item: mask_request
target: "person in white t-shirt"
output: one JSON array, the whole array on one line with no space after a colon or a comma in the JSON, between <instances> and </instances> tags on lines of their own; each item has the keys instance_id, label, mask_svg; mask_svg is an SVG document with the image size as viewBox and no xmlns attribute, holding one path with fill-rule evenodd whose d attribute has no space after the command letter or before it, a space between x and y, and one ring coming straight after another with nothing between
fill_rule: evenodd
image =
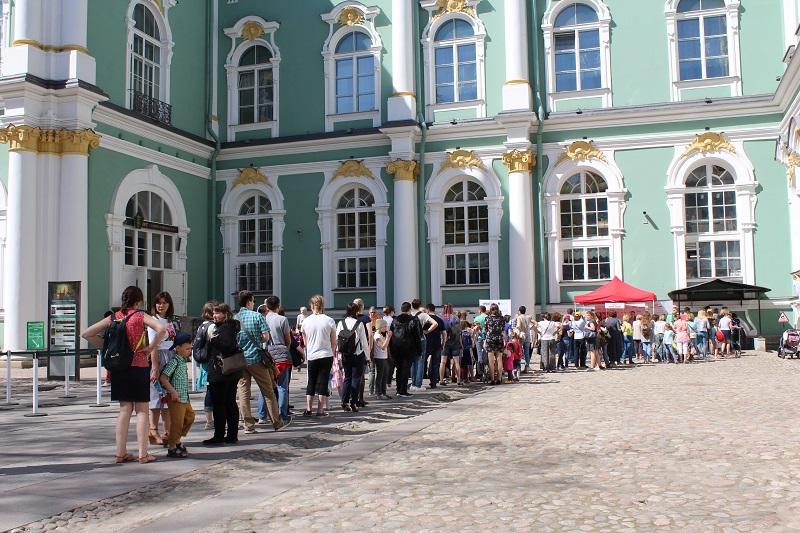
<instances>
[{"instance_id":1,"label":"person in white t-shirt","mask_svg":"<svg viewBox=\"0 0 800 533\"><path fill-rule=\"evenodd\" d=\"M720 311L719 325L719 329L722 333L724 337L722 344L721 352L723 356L731 356L731 334L732 320L729 313L725 308Z\"/></svg>"},{"instance_id":2,"label":"person in white t-shirt","mask_svg":"<svg viewBox=\"0 0 800 533\"><path fill-rule=\"evenodd\" d=\"M311 416L314 395L318 396L317 418L328 416L325 407L328 391L328 382L337 346L336 324L333 319L324 313L324 300L322 296L316 295L311 298L310 303L312 314L303 320L303 335L306 357L308 362L306 396L306 409L302 416Z\"/></svg>"},{"instance_id":3,"label":"person in white t-shirt","mask_svg":"<svg viewBox=\"0 0 800 533\"><path fill-rule=\"evenodd\" d=\"M379 318L376 322L376 330L373 337L374 338L372 355L374 365L376 369L375 386L376 399L383 400L392 399L387 394L387 387L388 381L387 377L388 363L388 349L392 333L391 331L387 331L387 321Z\"/></svg>"},{"instance_id":4,"label":"person in white t-shirt","mask_svg":"<svg viewBox=\"0 0 800 533\"><path fill-rule=\"evenodd\" d=\"M302 324L305 319L307 316L307 308L305 307L301 307L300 312L297 316L296 321L296 328L298 332L302 332ZM266 304L266 299L265 302Z\"/></svg>"}]
</instances>

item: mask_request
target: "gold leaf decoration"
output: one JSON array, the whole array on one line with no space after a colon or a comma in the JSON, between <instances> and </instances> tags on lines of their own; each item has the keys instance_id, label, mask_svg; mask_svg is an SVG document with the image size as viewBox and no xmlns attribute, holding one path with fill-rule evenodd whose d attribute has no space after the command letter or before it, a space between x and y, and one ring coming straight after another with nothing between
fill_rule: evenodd
<instances>
[{"instance_id":1,"label":"gold leaf decoration","mask_svg":"<svg viewBox=\"0 0 800 533\"><path fill-rule=\"evenodd\" d=\"M789 172L788 170L789 177L790 187L791 185L791 181L794 177L796 167L800 166L800 155L790 154L788 158Z\"/></svg>"},{"instance_id":2,"label":"gold leaf decoration","mask_svg":"<svg viewBox=\"0 0 800 533\"><path fill-rule=\"evenodd\" d=\"M415 182L419 173L419 166L417 162L412 160L409 161L398 159L394 161L387 163L387 171L390 175L394 175L395 181L410 181Z\"/></svg>"},{"instance_id":3,"label":"gold leaf decoration","mask_svg":"<svg viewBox=\"0 0 800 533\"><path fill-rule=\"evenodd\" d=\"M440 173L446 169L451 168L465 168L474 167L482 169L484 168L483 161L478 157L474 155L474 151L457 150L452 153L448 152L448 159L443 162L441 166Z\"/></svg>"},{"instance_id":4,"label":"gold leaf decoration","mask_svg":"<svg viewBox=\"0 0 800 533\"><path fill-rule=\"evenodd\" d=\"M249 21L244 24L242 31L242 38L250 41L254 41L262 35L264 34L264 29L260 23L253 21Z\"/></svg>"},{"instance_id":5,"label":"gold leaf decoration","mask_svg":"<svg viewBox=\"0 0 800 533\"><path fill-rule=\"evenodd\" d=\"M532 168L536 166L536 158L531 151L521 151L516 149L502 155L502 163L509 167L509 172L530 172Z\"/></svg>"},{"instance_id":6,"label":"gold leaf decoration","mask_svg":"<svg viewBox=\"0 0 800 533\"><path fill-rule=\"evenodd\" d=\"M253 185L261 183L270 186L269 182L267 177L261 173L260 169L252 167L247 167L249 168L242 169L239 176L234 181L232 185L231 190L241 185Z\"/></svg>"},{"instance_id":7,"label":"gold leaf decoration","mask_svg":"<svg viewBox=\"0 0 800 533\"><path fill-rule=\"evenodd\" d=\"M602 151L593 146L593 141L576 141L566 147L564 153L559 156L555 166L559 165L566 160L574 161L587 160L595 158L607 163L607 161Z\"/></svg>"},{"instance_id":8,"label":"gold leaf decoration","mask_svg":"<svg viewBox=\"0 0 800 533\"><path fill-rule=\"evenodd\" d=\"M467 0L438 0L436 6L441 10L433 16L432 21L446 13L462 12L473 18L477 18L477 15L472 7L467 6Z\"/></svg>"},{"instance_id":9,"label":"gold leaf decoration","mask_svg":"<svg viewBox=\"0 0 800 533\"><path fill-rule=\"evenodd\" d=\"M343 10L340 14L338 20L339 24L343 26L352 26L363 23L364 18L363 14L358 10L352 7L348 7Z\"/></svg>"},{"instance_id":10,"label":"gold leaf decoration","mask_svg":"<svg viewBox=\"0 0 800 533\"><path fill-rule=\"evenodd\" d=\"M351 159L342 162L340 168L335 171L331 180L333 180L339 177L359 177L366 176L375 179L375 177L371 171L364 166L363 161L360 161Z\"/></svg>"},{"instance_id":11,"label":"gold leaf decoration","mask_svg":"<svg viewBox=\"0 0 800 533\"><path fill-rule=\"evenodd\" d=\"M715 151L725 150L735 154L735 149L727 140L723 138L722 133L707 132L701 135L696 135L696 139L689 144L681 156L682 159L694 152L702 154Z\"/></svg>"}]
</instances>

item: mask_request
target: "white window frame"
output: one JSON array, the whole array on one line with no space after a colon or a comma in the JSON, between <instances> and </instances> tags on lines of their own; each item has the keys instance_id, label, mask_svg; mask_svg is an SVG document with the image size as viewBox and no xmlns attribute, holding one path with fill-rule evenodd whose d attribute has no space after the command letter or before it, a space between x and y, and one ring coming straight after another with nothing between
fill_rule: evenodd
<instances>
[{"instance_id":1,"label":"white window frame","mask_svg":"<svg viewBox=\"0 0 800 533\"><path fill-rule=\"evenodd\" d=\"M325 125L326 131L334 131L336 123L340 122L371 119L373 127L381 126L382 101L381 90L381 66L383 43L374 25L374 19L380 13L380 9L376 7L367 7L359 2L347 1L337 5L331 12L320 15L323 21L329 23L329 33L321 51L324 63L325 89ZM369 51L362 52L362 54L371 54L373 58L374 78L374 92L375 98L374 109L369 111L346 113L336 113L336 60L342 57L336 55L335 50L340 40L351 31L359 31L367 35L372 43ZM363 16L362 22L353 26L343 25L339 26L339 18L343 11L349 8L355 10Z\"/></svg>"},{"instance_id":2,"label":"white window frame","mask_svg":"<svg viewBox=\"0 0 800 533\"><path fill-rule=\"evenodd\" d=\"M237 106L235 118L237 125L242 127L254 124L266 124L274 121L275 111L275 99L274 70L271 59L269 61L260 63L254 63L250 65L238 65L236 68L236 84ZM271 119L263 121L258 121L260 101L259 100L259 91L263 88L260 84L259 78L262 71L268 71L272 80L272 108ZM242 73L252 72L253 78L253 87L248 89L253 91L253 122L241 123L241 94L242 88L240 85ZM241 60L245 53L258 47L262 47L270 53L269 49L258 44L254 44L244 49Z\"/></svg>"},{"instance_id":3,"label":"white window frame","mask_svg":"<svg viewBox=\"0 0 800 533\"><path fill-rule=\"evenodd\" d=\"M463 220L465 224L464 233L464 244L446 244L446 231L442 232L442 253L445 257L444 267L442 271L442 287L451 288L484 288L491 283L470 284L469 279L469 256L473 254L489 254L489 246L488 227L486 242L472 244L468 243L469 231L467 208L477 206L485 206L487 210L487 224L489 216L489 203L485 200L471 200L466 198L457 202L449 202L443 199L442 208L443 218L448 208L463 208L465 212ZM453 255L465 255L466 260L467 282L463 284L447 284L446 278L447 266L447 257ZM453 181L444 192L445 196L456 184L464 187L467 182L477 183L483 187L477 180L465 176L460 180ZM489 272L489 280L492 280L492 271L490 267ZM441 229L446 230L446 220ZM483 188L485 195L489 197L485 188Z\"/></svg>"},{"instance_id":4,"label":"white window frame","mask_svg":"<svg viewBox=\"0 0 800 533\"><path fill-rule=\"evenodd\" d=\"M496 299L500 297L500 279L499 244L502 233L502 204L504 200L500 180L493 170L492 160L485 159L483 168L474 167L460 168L443 168L428 182L425 193L426 201L425 221L428 229L427 238L430 248L431 295L434 305L443 305L443 292L454 289L462 289L489 288L489 298ZM444 244L444 222L445 196L452 186L466 178L479 183L486 193L485 201L488 208L488 242L474 245L449 246ZM445 285L446 254L481 252L489 254L490 277L488 285ZM444 162L448 154L432 154L432 159Z\"/></svg>"},{"instance_id":5,"label":"white window frame","mask_svg":"<svg viewBox=\"0 0 800 533\"><path fill-rule=\"evenodd\" d=\"M361 196L357 189L364 190L371 194L369 188L357 185L341 190L334 200L335 212L336 239L333 243L333 260L336 267L336 276L333 290L375 290L376 286L370 285L360 286L360 259L376 258L377 250L377 214L374 208L375 198L373 194L373 204L367 208L357 207L359 206L339 208L338 204L345 193L355 190L357 195ZM355 214L355 248L339 248L338 244L339 230L339 216L348 213ZM375 219L376 246L361 248L359 244L360 238L360 229L361 225L358 220L359 214L373 212ZM343 287L339 285L338 278L340 261L355 259L356 285L351 287Z\"/></svg>"},{"instance_id":6,"label":"white window frame","mask_svg":"<svg viewBox=\"0 0 800 533\"><path fill-rule=\"evenodd\" d=\"M486 118L486 97L485 48L486 32L484 24L477 16L473 18L469 13L457 11L444 13L436 17L440 9L437 0L420 0L420 6L427 10L430 16L429 21L422 33L421 40L423 50L422 54L424 65L424 84L426 107L426 120L434 121L436 112L475 109L477 118ZM460 19L466 21L473 27L474 37L462 39L461 43L474 42L476 47L477 99L459 102L435 103L436 88L435 77L435 36L439 28L446 22L453 19ZM465 7L471 8L473 14L481 0L466 0Z\"/></svg>"},{"instance_id":7,"label":"white window frame","mask_svg":"<svg viewBox=\"0 0 800 533\"><path fill-rule=\"evenodd\" d=\"M758 198L756 191L759 183L755 180L753 166L745 152L743 142L739 141L731 141L735 154L725 150L714 151L703 154L696 152L683 157L686 145L675 146L675 157L667 172L668 184L665 188L670 216L670 224L674 242L675 257L676 286L685 287L691 280L687 278L686 259L686 243L698 240L693 234L687 238L685 216L685 193L690 192L685 185L686 179L695 168L708 164L721 166L729 171L734 179L733 188L736 192L737 228L736 232L724 232L725 237L713 240L740 240L740 253L741 275L733 278L747 284L755 284L754 236L755 222L755 209Z\"/></svg>"},{"instance_id":8,"label":"white window frame","mask_svg":"<svg viewBox=\"0 0 800 533\"><path fill-rule=\"evenodd\" d=\"M227 190L221 201L221 213L219 217L221 223L224 280L223 288L227 303L235 304L235 297L231 295L238 291L237 266L245 263L272 262L273 276L272 292L279 294L281 288L283 237L285 226L284 196L274 182L240 185L233 187L234 177L227 180ZM272 252L265 254L252 254L240 253L239 244L239 211L244 201L255 195L265 196L269 201L271 206L268 216L272 218Z\"/></svg>"},{"instance_id":9,"label":"white window frame","mask_svg":"<svg viewBox=\"0 0 800 533\"><path fill-rule=\"evenodd\" d=\"M603 284L604 280L564 281L562 272L563 250L578 248L609 247L611 268L609 280L616 276L623 279L622 248L622 239L625 233L624 224L624 214L626 207L625 196L628 192L624 185L623 175L615 161L613 150L603 150L606 161L595 158L573 161L568 159L547 169L543 181L545 238L548 246L550 300L554 303L561 303L561 288ZM604 195L608 203L608 236L593 238L565 239L561 237L560 224L560 202L562 198L560 191L563 184L568 178L582 171L588 171L598 175L606 181L606 190ZM544 151L551 161L555 161L563 151L564 146L556 146Z\"/></svg>"},{"instance_id":10,"label":"white window frame","mask_svg":"<svg viewBox=\"0 0 800 533\"><path fill-rule=\"evenodd\" d=\"M389 214L388 189L381 180L368 176L334 177L334 171L325 171L325 182L319 193L317 212L321 238L323 283L323 296L326 301L333 302L334 293L359 293L375 291L377 302L386 302L387 269L386 254ZM374 201L373 207L375 214L375 250L337 250L337 205L340 197L347 191L356 186L366 189L372 194ZM370 257L374 255L376 262L376 288L338 288L338 259L348 257ZM380 176L382 166L380 161L376 162L364 161L364 167L375 176Z\"/></svg>"},{"instance_id":11,"label":"white window frame","mask_svg":"<svg viewBox=\"0 0 800 533\"><path fill-rule=\"evenodd\" d=\"M141 4L152 13L159 30L161 53L159 89L159 95L154 97L163 102L170 104L170 70L174 44L170 25L168 19L168 10L177 3L176 0L163 0L159 2L152 0L131 0L126 11L126 18L127 32L126 36L125 79L125 107L130 109L131 103L132 78L131 68L134 36L137 32L133 15L136 5ZM163 12L159 4L163 4Z\"/></svg>"},{"instance_id":12,"label":"white window frame","mask_svg":"<svg viewBox=\"0 0 800 533\"><path fill-rule=\"evenodd\" d=\"M270 199L266 194L257 191L250 195L243 197L237 216L236 236L237 234L236 250L238 258L234 268L234 276L238 284L239 272L243 265L255 264L257 270L260 263L265 263L271 265L273 276L272 284L267 288L258 288L250 286L237 288L250 290L254 292L275 292L274 275L274 263L272 243L274 236L274 219L270 213L273 211ZM242 236L241 225L242 221L255 221L254 229L255 237L255 251L251 253L242 251ZM267 230L269 247L263 253L259 251L259 233L258 222L266 219ZM248 199L256 199L256 214L241 215L241 208ZM266 214L258 213L258 202L263 198L268 202L269 208Z\"/></svg>"},{"instance_id":13,"label":"white window frame","mask_svg":"<svg viewBox=\"0 0 800 533\"><path fill-rule=\"evenodd\" d=\"M550 111L556 111L558 103L572 100L600 97L603 109L613 105L610 48L610 32L611 16L610 11L603 0L559 0L550 4L543 16L542 27L547 75L547 81L548 103ZM587 29L598 29L600 34L601 88L582 90L556 92L555 57L555 34L566 31L576 32ZM555 29L554 24L556 19L562 10L574 4L583 4L594 10L598 16L598 23L571 26Z\"/></svg>"},{"instance_id":14,"label":"white window frame","mask_svg":"<svg viewBox=\"0 0 800 533\"><path fill-rule=\"evenodd\" d=\"M125 258L123 262L127 268L137 266L153 270L174 270L176 252L177 238L175 234L157 230L142 228L138 229L132 226L127 226L124 230L125 248L126 255L128 250L127 241L128 232L132 233L133 239L133 262L129 264ZM170 221L160 220L150 214L144 216L145 220L172 225L172 218L171 209L168 202L158 195L162 202L162 206L170 210ZM139 235L145 235L146 244L144 248L145 252L145 260L143 265L138 265L139 245ZM153 255L156 251L161 254L158 265L154 265ZM172 254L170 262L172 266L167 269L165 258L166 253ZM165 241L168 236L173 243L168 253ZM158 194L151 190L137 191L136 196L142 193ZM157 248L154 243L156 236L160 240L160 244ZM141 209L137 209L133 216L135 217Z\"/></svg>"},{"instance_id":15,"label":"white window frame","mask_svg":"<svg viewBox=\"0 0 800 533\"><path fill-rule=\"evenodd\" d=\"M109 307L119 306L118 297L128 285L139 285L144 291L148 267L143 267L125 265L125 229L131 228L125 224L127 203L136 192L147 190L158 194L170 209L172 217L172 224L178 228L177 234L173 234L177 244L172 269L155 269L164 271L164 285L173 297L177 315L186 314L187 279L187 238L190 231L187 222L185 207L179 190L171 180L161 173L156 165L150 165L145 168L132 171L121 179L112 198L109 212L105 216L110 255L110 272Z\"/></svg>"},{"instance_id":16,"label":"white window frame","mask_svg":"<svg viewBox=\"0 0 800 533\"><path fill-rule=\"evenodd\" d=\"M280 50L275 43L275 33L280 27L279 23L272 21L268 22L258 16L248 16L241 19L233 26L224 30L225 34L231 38L231 49L226 57L225 66L227 74L228 104L228 141L235 141L237 133L258 130L269 130L272 137L277 137L279 133L279 103L280 99L279 68L281 60ZM239 89L238 85L239 63L245 52L251 47L258 45L264 46L269 50L271 57L273 84L273 120L243 124L238 124L239 108ZM261 26L264 31L263 35L251 40L242 37L242 30L247 22L253 22Z\"/></svg>"},{"instance_id":17,"label":"white window frame","mask_svg":"<svg viewBox=\"0 0 800 533\"><path fill-rule=\"evenodd\" d=\"M727 27L729 71L727 77L711 78L705 78L684 81L680 81L677 27L678 20L696 18L696 12L677 14L677 8L680 0L666 0L665 11L667 26L668 46L672 101L683 101L683 91L696 88L727 87L730 91L729 96L742 96L741 66L739 32L739 0L725 0L725 9L706 10L702 12L704 16L725 16Z\"/></svg>"}]
</instances>

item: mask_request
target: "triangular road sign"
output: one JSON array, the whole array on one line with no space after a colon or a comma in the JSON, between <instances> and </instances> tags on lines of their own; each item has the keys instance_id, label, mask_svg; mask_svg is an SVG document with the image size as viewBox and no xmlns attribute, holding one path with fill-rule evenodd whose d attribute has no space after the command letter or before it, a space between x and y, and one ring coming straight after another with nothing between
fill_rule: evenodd
<instances>
[{"instance_id":1,"label":"triangular road sign","mask_svg":"<svg viewBox=\"0 0 800 533\"><path fill-rule=\"evenodd\" d=\"M789 321L789 319L785 312L782 311L780 314L778 321L780 323L788 323Z\"/></svg>"}]
</instances>

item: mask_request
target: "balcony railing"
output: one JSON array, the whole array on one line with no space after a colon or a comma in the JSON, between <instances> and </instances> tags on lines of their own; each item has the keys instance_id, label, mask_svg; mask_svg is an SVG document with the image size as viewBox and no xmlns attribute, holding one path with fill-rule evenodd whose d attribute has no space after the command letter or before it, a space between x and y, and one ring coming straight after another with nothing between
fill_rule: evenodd
<instances>
[{"instance_id":1,"label":"balcony railing","mask_svg":"<svg viewBox=\"0 0 800 533\"><path fill-rule=\"evenodd\" d=\"M171 105L134 90L131 90L130 102L132 111L144 115L164 124L171 125Z\"/></svg>"}]
</instances>

